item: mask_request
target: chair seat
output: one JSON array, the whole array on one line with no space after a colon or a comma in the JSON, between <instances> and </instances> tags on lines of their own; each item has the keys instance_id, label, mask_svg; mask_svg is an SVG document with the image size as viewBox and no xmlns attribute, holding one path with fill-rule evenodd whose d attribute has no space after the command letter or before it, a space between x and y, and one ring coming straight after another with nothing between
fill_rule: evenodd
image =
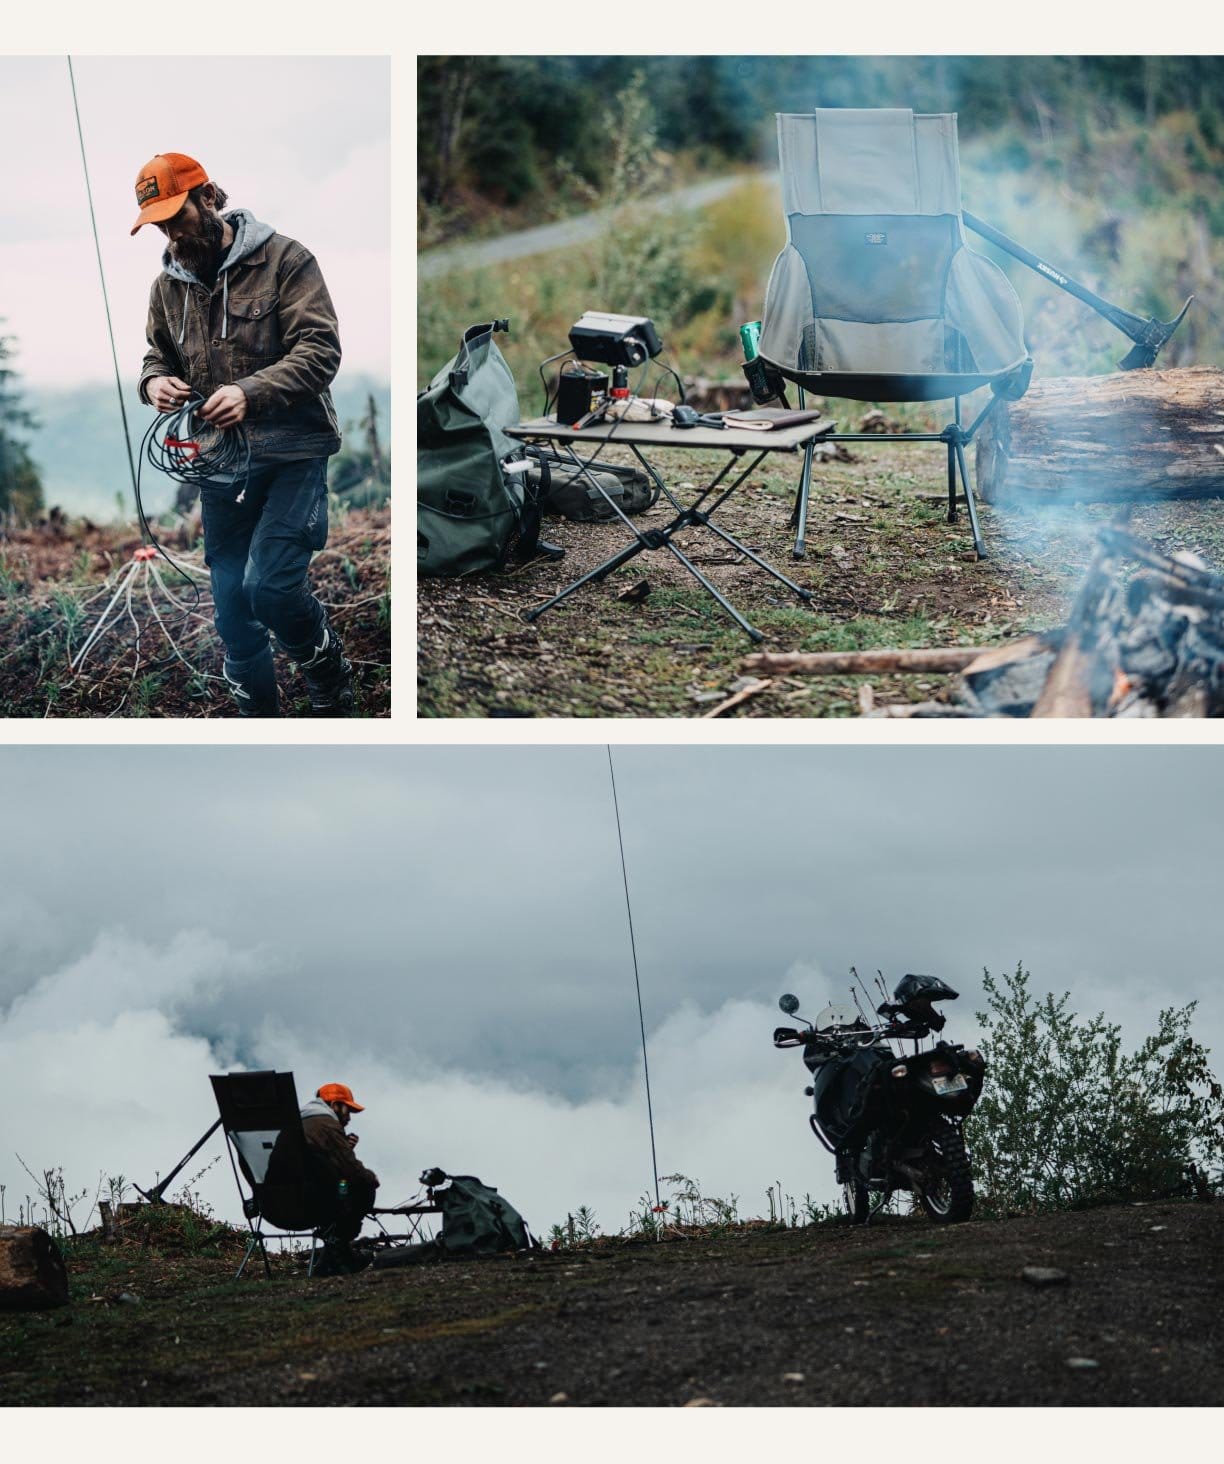
<instances>
[{"instance_id":1,"label":"chair seat","mask_svg":"<svg viewBox=\"0 0 1224 1464\"><path fill-rule=\"evenodd\" d=\"M835 371L817 372L796 370L768 361L781 375L814 395L862 401L903 402L919 402L943 400L962 396L1014 374L1012 370L995 373L892 373Z\"/></svg>"}]
</instances>

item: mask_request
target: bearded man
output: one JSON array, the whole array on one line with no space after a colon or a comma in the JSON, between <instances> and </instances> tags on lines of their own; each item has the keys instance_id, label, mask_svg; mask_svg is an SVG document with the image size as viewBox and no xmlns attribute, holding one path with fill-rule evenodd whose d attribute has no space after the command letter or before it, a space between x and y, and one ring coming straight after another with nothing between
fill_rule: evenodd
<instances>
[{"instance_id":1,"label":"bearded man","mask_svg":"<svg viewBox=\"0 0 1224 1464\"><path fill-rule=\"evenodd\" d=\"M227 195L194 159L179 153L158 154L140 170L135 187L140 212L130 233L152 223L168 241L151 293L139 396L161 412L176 411L193 399L203 402L194 415L222 432L244 424L250 450L249 470L210 477L200 486L205 558L210 571L216 628L225 648L224 672L242 716L278 716L278 691L269 630L304 676L314 716L348 716L354 709L353 669L323 607L308 587L308 563L328 539L326 460L340 449L341 436L329 390L341 358L336 315L318 264L309 251L240 208L226 211Z\"/></svg>"}]
</instances>

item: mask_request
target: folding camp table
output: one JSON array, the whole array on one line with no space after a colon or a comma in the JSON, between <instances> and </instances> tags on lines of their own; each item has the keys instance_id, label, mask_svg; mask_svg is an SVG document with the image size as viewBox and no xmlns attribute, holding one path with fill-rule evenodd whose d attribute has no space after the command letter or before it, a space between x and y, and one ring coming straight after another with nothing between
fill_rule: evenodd
<instances>
[{"instance_id":1,"label":"folding camp table","mask_svg":"<svg viewBox=\"0 0 1224 1464\"><path fill-rule=\"evenodd\" d=\"M832 419L820 418L797 426L759 430L707 427L677 428L666 422L611 421L578 430L549 418L536 418L505 428L509 437L552 444L558 457L572 464L603 497L633 537L629 544L525 616L531 622L589 583L598 582L645 550L668 550L756 643L764 638L673 541L683 529L705 529L757 565L807 603L813 593L797 584L712 520L715 513L771 452L797 453L834 426ZM574 450L576 444L601 450L610 443L629 448L675 511L671 521L658 528L641 529L622 510L591 470L598 467L598 452L581 458ZM727 463L686 507L674 493L645 454L653 448L728 453ZM750 460L732 481L724 483L743 457Z\"/></svg>"},{"instance_id":2,"label":"folding camp table","mask_svg":"<svg viewBox=\"0 0 1224 1464\"><path fill-rule=\"evenodd\" d=\"M400 1206L375 1208L369 1212L379 1226L384 1236L398 1240L419 1241L425 1233L422 1227L422 1217L429 1215L438 1215L442 1213L441 1205L433 1203L409 1203ZM408 1228L405 1235L400 1237L390 1237L379 1216L397 1216L406 1218Z\"/></svg>"}]
</instances>

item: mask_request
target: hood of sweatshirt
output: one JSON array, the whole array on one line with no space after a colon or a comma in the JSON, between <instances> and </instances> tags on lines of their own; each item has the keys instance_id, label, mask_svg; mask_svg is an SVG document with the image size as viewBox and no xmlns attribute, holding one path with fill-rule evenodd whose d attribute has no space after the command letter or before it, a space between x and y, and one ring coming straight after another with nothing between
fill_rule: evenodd
<instances>
[{"instance_id":1,"label":"hood of sweatshirt","mask_svg":"<svg viewBox=\"0 0 1224 1464\"><path fill-rule=\"evenodd\" d=\"M218 278L222 281L223 305L222 339L227 338L228 318L228 271L258 249L275 234L274 228L258 220L246 209L233 209L220 216L234 229L234 239L218 269ZM178 339L181 345L184 338L190 285L204 283L174 259L168 249L163 253L162 266L167 276L184 284L183 316Z\"/></svg>"},{"instance_id":2,"label":"hood of sweatshirt","mask_svg":"<svg viewBox=\"0 0 1224 1464\"><path fill-rule=\"evenodd\" d=\"M338 1123L339 1122L332 1108L324 1101L316 1097L301 1107L300 1116L302 1120L315 1117L327 1117Z\"/></svg>"}]
</instances>

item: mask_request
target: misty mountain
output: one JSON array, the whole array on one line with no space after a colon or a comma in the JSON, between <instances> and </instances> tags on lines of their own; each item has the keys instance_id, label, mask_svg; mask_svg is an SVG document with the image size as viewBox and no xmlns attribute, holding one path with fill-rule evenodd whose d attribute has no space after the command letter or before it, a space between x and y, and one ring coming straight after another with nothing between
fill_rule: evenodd
<instances>
[{"instance_id":1,"label":"misty mountain","mask_svg":"<svg viewBox=\"0 0 1224 1464\"><path fill-rule=\"evenodd\" d=\"M37 419L38 427L28 438L30 451L42 475L46 506L57 505L71 516L86 516L101 521L135 516L117 394L113 385L98 384L63 390L23 387L22 399ZM337 414L346 434L355 434L365 412L367 395L372 392L379 411L380 437L389 444L390 418L390 383L359 373L341 374L332 388ZM174 501L174 484L146 464L141 477L142 494L149 514L161 512ZM128 385L125 397L134 456L154 413L139 401L134 381Z\"/></svg>"}]
</instances>

